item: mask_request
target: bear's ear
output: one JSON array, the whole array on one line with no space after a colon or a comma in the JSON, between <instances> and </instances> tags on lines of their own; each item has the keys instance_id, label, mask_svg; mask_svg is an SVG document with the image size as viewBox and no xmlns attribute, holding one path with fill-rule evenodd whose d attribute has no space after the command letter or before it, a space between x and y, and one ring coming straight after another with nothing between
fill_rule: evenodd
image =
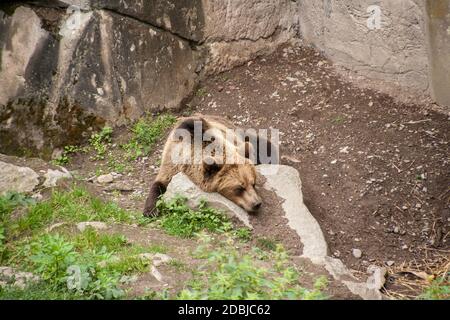
<instances>
[{"instance_id":1,"label":"bear's ear","mask_svg":"<svg viewBox=\"0 0 450 320\"><path fill-rule=\"evenodd\" d=\"M204 170L204 174L205 178L210 178L214 176L223 168L223 164L219 164L214 158L209 157L209 158L204 159L203 166Z\"/></svg>"},{"instance_id":2,"label":"bear's ear","mask_svg":"<svg viewBox=\"0 0 450 320\"><path fill-rule=\"evenodd\" d=\"M209 128L208 124L204 118L198 117L192 117L184 119L177 127L179 129L184 129L188 131L191 135L194 135L195 126L197 125L201 125L201 130L202 134L209 129Z\"/></svg>"}]
</instances>

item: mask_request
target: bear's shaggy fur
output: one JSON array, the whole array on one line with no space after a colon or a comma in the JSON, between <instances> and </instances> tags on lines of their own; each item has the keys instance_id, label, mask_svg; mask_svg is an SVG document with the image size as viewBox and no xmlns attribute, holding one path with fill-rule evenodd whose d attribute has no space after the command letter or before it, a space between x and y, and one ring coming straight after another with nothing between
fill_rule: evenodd
<instances>
[{"instance_id":1,"label":"bear's shaggy fur","mask_svg":"<svg viewBox=\"0 0 450 320\"><path fill-rule=\"evenodd\" d=\"M237 143L230 145L228 141L221 140L228 148L223 149L222 159L213 158L203 159L197 164L192 161L183 164L175 163L172 159L172 154L177 145L182 143L176 133L178 129L183 129L193 138L195 125L201 123L202 134L210 129L218 130L223 133L228 129L236 129L231 123L222 118L213 116L196 115L191 117L181 118L177 123L169 136L164 148L160 170L152 184L145 204L144 215L153 217L158 215L156 203L160 195L164 193L173 176L180 172L185 174L199 187L206 192L217 192L249 212L256 212L261 205L261 199L255 190L256 176L255 164L259 164L259 159L255 152L257 144L261 138L248 139L244 140L235 134L234 138ZM191 144L191 152L192 158L198 148L202 151L208 146L208 142L204 142L199 146ZM227 153L232 153L233 159L238 160L231 163L225 161ZM270 150L270 142L265 140ZM215 141L216 135L210 140ZM254 158L254 164L249 158Z\"/></svg>"}]
</instances>

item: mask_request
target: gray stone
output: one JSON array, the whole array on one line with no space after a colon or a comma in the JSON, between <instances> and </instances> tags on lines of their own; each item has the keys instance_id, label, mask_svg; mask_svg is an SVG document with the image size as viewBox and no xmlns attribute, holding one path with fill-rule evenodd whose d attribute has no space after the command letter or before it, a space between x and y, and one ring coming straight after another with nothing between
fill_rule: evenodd
<instances>
[{"instance_id":1,"label":"gray stone","mask_svg":"<svg viewBox=\"0 0 450 320\"><path fill-rule=\"evenodd\" d=\"M96 230L104 230L108 228L107 224L103 222L93 221L89 221L91 222L83 222L77 223L76 227L80 232L84 232L86 229L86 228L91 227L95 229Z\"/></svg>"},{"instance_id":2,"label":"gray stone","mask_svg":"<svg viewBox=\"0 0 450 320\"><path fill-rule=\"evenodd\" d=\"M15 165L0 161L0 194L4 194L5 192L12 191L24 193L31 192L39 185L39 175L35 171L30 168L26 167L20 167Z\"/></svg>"},{"instance_id":3,"label":"gray stone","mask_svg":"<svg viewBox=\"0 0 450 320\"><path fill-rule=\"evenodd\" d=\"M203 191L198 187L183 173L179 173L174 176L169 184L163 197L165 200L169 200L177 196L185 196L188 200L188 205L192 208L196 208L200 204L201 200L206 200L208 204L212 207L222 211L229 216L238 218L243 224L249 228L253 228L252 227L249 221L248 213L244 210L229 200L217 193L207 193Z\"/></svg>"},{"instance_id":4,"label":"gray stone","mask_svg":"<svg viewBox=\"0 0 450 320\"><path fill-rule=\"evenodd\" d=\"M369 266L369 267L367 271L370 275L366 282L368 288L380 290L382 289L386 281L386 276L387 272L386 268L382 267L378 267L373 265Z\"/></svg>"},{"instance_id":5,"label":"gray stone","mask_svg":"<svg viewBox=\"0 0 450 320\"><path fill-rule=\"evenodd\" d=\"M158 253L154 254L150 253L143 253L138 256L142 259L152 261L153 266L158 267L164 264L170 263L173 259L173 258L165 254Z\"/></svg>"},{"instance_id":6,"label":"gray stone","mask_svg":"<svg viewBox=\"0 0 450 320\"><path fill-rule=\"evenodd\" d=\"M298 172L295 168L281 165L277 166L271 165L261 165L257 167L258 173L264 176L266 180L264 187L269 190L273 190L280 198L284 199L282 207L288 220L288 225L300 236L303 246L303 257L309 258L313 261L321 261L327 254L327 245L322 231L319 225L303 202L302 185L300 177Z\"/></svg>"},{"instance_id":7,"label":"gray stone","mask_svg":"<svg viewBox=\"0 0 450 320\"><path fill-rule=\"evenodd\" d=\"M106 175L101 175L98 177L97 178L97 182L100 184L108 184L113 182L114 180L114 176L111 174L104 174Z\"/></svg>"},{"instance_id":8,"label":"gray stone","mask_svg":"<svg viewBox=\"0 0 450 320\"><path fill-rule=\"evenodd\" d=\"M43 184L44 187L55 187L60 179L71 179L72 175L65 168L61 167L62 171L49 169L47 171L44 175L45 180Z\"/></svg>"},{"instance_id":9,"label":"gray stone","mask_svg":"<svg viewBox=\"0 0 450 320\"><path fill-rule=\"evenodd\" d=\"M25 272L19 271L11 267L3 266L0 269L0 288L8 285L15 286L23 290L28 284L38 282L40 279L40 277L29 272Z\"/></svg>"},{"instance_id":10,"label":"gray stone","mask_svg":"<svg viewBox=\"0 0 450 320\"><path fill-rule=\"evenodd\" d=\"M134 191L134 187L129 184L125 182L122 182L118 181L120 182L115 182L104 189L107 191L117 191L126 192L130 192Z\"/></svg>"},{"instance_id":11,"label":"gray stone","mask_svg":"<svg viewBox=\"0 0 450 320\"><path fill-rule=\"evenodd\" d=\"M352 255L356 258L358 259L362 257L362 251L359 249L352 249Z\"/></svg>"}]
</instances>

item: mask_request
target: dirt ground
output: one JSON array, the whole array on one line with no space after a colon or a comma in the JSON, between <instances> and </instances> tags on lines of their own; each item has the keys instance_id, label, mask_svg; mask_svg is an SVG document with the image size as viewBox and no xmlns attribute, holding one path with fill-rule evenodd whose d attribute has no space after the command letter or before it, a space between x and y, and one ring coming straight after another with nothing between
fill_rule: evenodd
<instances>
[{"instance_id":1,"label":"dirt ground","mask_svg":"<svg viewBox=\"0 0 450 320\"><path fill-rule=\"evenodd\" d=\"M302 180L305 203L320 224L326 236L331 255L341 259L358 274L364 275L369 265L387 266L394 272L415 264L417 268L450 258L450 150L449 146L450 128L450 114L435 111L430 105L403 104L386 95L367 89L359 88L334 73L333 65L313 49L303 47L293 48L288 47L279 50L271 56L260 58L241 67L205 80L187 108L191 112L224 116L240 127L261 129L274 128L280 130L281 148L281 163L292 166L299 170ZM118 182L132 187L132 192L113 192L105 189L98 191L129 209L141 210L152 178L156 175L164 141L160 141L150 156L129 164L131 171L119 177ZM260 216L252 217L256 234L281 242L296 255L302 249L297 240L274 209L280 207L275 198L265 195L274 208L262 212ZM105 163L86 161L87 155L77 155L68 168L77 172L79 176L88 179L96 174L110 172ZM119 145L129 139L129 129L114 130L114 145ZM395 289L397 277L390 277L386 286ZM362 250L362 257L358 259L352 255L353 248ZM116 147L112 152L122 156Z\"/></svg>"},{"instance_id":2,"label":"dirt ground","mask_svg":"<svg viewBox=\"0 0 450 320\"><path fill-rule=\"evenodd\" d=\"M201 90L204 94L195 98L191 104L196 112L225 116L241 127L280 129L282 164L292 165L300 171L307 206L320 223L326 235L332 255L340 258L357 270L365 270L368 264L401 263L405 261L419 260L450 253L449 223L450 219L450 115L432 111L426 106L398 104L391 97L366 89L360 89L334 74L332 67L321 55L308 48L284 48L275 54L205 81ZM352 254L353 247L363 251L363 259L355 259Z\"/></svg>"},{"instance_id":3,"label":"dirt ground","mask_svg":"<svg viewBox=\"0 0 450 320\"><path fill-rule=\"evenodd\" d=\"M275 128L280 130L282 163L293 166L299 170L302 178L305 202L324 230L332 254L357 270L364 271L369 264L400 264L406 261L419 261L450 254L449 224L450 220L450 115L433 111L427 106L396 103L390 96L366 89L360 89L336 75L330 63L311 48L284 48L272 55L207 80L190 105L195 112L225 116L239 126L257 128ZM352 254L353 248L362 250L362 259L356 259Z\"/></svg>"}]
</instances>

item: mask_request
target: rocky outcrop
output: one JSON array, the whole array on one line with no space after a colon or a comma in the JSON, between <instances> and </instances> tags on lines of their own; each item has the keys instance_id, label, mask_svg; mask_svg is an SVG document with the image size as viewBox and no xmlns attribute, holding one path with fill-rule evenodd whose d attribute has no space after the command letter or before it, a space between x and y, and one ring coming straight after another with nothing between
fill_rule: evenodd
<instances>
[{"instance_id":1,"label":"rocky outcrop","mask_svg":"<svg viewBox=\"0 0 450 320\"><path fill-rule=\"evenodd\" d=\"M178 108L193 91L201 76L225 70L249 60L260 54L267 53L290 39L295 31L295 10L291 10L291 0L214 1L198 0L157 0L141 1L121 0L47 1L31 1L29 5L3 5L0 10L0 130L2 151L9 153L37 153L48 157L55 148L79 142L104 125L120 125L137 118L145 112Z\"/></svg>"}]
</instances>

